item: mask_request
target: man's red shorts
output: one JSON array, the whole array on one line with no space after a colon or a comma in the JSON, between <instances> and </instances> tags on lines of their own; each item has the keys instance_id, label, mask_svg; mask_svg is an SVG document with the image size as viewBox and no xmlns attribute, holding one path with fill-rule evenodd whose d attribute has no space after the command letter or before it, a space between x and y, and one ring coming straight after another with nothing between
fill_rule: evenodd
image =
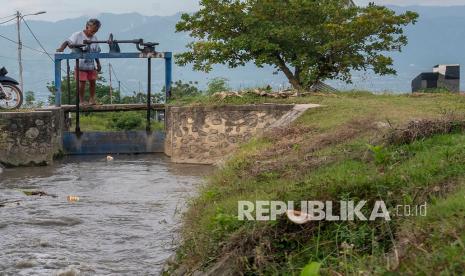
<instances>
[{"instance_id":1,"label":"man's red shorts","mask_svg":"<svg viewBox=\"0 0 465 276\"><path fill-rule=\"evenodd\" d=\"M90 81L97 80L97 72L96 70L93 70L89 71L79 71L79 80L82 81ZM75 77L77 78L77 73Z\"/></svg>"}]
</instances>

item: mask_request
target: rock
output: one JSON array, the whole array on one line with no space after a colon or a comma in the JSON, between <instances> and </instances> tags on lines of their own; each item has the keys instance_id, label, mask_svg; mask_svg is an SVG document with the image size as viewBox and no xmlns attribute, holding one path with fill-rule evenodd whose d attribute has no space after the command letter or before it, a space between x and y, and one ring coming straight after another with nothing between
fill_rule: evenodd
<instances>
[{"instance_id":1,"label":"rock","mask_svg":"<svg viewBox=\"0 0 465 276\"><path fill-rule=\"evenodd\" d=\"M213 94L212 96L220 99L223 100L226 98L231 97L242 97L242 95L238 94L240 93L224 91L222 92L218 92Z\"/></svg>"},{"instance_id":2,"label":"rock","mask_svg":"<svg viewBox=\"0 0 465 276\"><path fill-rule=\"evenodd\" d=\"M389 128L390 126L391 125L387 122L377 121L379 122L376 122L374 123L375 127L380 128L378 129Z\"/></svg>"},{"instance_id":3,"label":"rock","mask_svg":"<svg viewBox=\"0 0 465 276\"><path fill-rule=\"evenodd\" d=\"M30 128L26 131L25 135L27 138L32 140L38 137L39 135L39 130L37 128L33 127L31 128Z\"/></svg>"},{"instance_id":4,"label":"rock","mask_svg":"<svg viewBox=\"0 0 465 276\"><path fill-rule=\"evenodd\" d=\"M216 119L218 118L212 120L212 122L213 125L218 125L222 124L222 120L220 119Z\"/></svg>"}]
</instances>

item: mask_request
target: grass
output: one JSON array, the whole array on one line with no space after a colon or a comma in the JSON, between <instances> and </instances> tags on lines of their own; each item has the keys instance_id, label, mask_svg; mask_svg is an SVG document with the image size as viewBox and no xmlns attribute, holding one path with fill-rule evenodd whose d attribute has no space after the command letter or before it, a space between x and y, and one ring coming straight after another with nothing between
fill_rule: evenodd
<instances>
[{"instance_id":1,"label":"grass","mask_svg":"<svg viewBox=\"0 0 465 276\"><path fill-rule=\"evenodd\" d=\"M398 271L411 274L421 274L426 275L434 271L440 271L445 275L459 275L463 273L465 265L465 236L464 232L465 226L465 190L462 183L460 183L461 188L455 193L444 199L440 199L434 202L429 210L429 214L427 218L422 217L404 224L400 232L404 248L403 256L404 260L398 265Z\"/></svg>"},{"instance_id":2,"label":"grass","mask_svg":"<svg viewBox=\"0 0 465 276\"><path fill-rule=\"evenodd\" d=\"M289 128L273 131L242 146L226 164L210 177L198 196L189 203L189 209L185 214L182 234L183 242L178 251L179 261L191 270L206 269L218 261L227 258L226 266L245 275L299 275L307 264L321 264L321 274L382 274L387 273L432 275L441 272L446 275L465 271L464 253L465 233L462 221L465 205L462 200L465 187L465 135L459 130L427 136L408 143L389 143L387 138L411 120L428 119L454 120L462 117L465 97L451 94L440 94L416 96L406 95L376 95L352 92L288 99L279 102L314 103L323 104L323 108L309 110ZM291 223L284 216L273 222L241 221L237 220L237 205L239 200L274 200L299 202L303 200L358 200L364 199L371 203L382 198L391 212L400 204L422 205L427 202L429 211L427 217L392 217L391 221L377 220L373 222L315 222L301 226ZM402 251L405 240L412 241L405 245L406 251ZM198 100L186 104L197 104L205 99ZM379 127L380 123L391 127Z\"/></svg>"},{"instance_id":3,"label":"grass","mask_svg":"<svg viewBox=\"0 0 465 276\"><path fill-rule=\"evenodd\" d=\"M136 130L145 130L146 124L146 111L130 111L128 112L97 113L81 114L80 121L81 131L113 131ZM151 120L151 129L155 131L159 131L164 130L164 123ZM73 114L73 125L75 122L75 114Z\"/></svg>"}]
</instances>

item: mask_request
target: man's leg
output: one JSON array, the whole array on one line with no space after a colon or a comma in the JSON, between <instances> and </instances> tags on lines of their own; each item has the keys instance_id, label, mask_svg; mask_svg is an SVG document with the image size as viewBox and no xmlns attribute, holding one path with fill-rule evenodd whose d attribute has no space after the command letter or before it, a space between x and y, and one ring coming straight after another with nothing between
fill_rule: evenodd
<instances>
[{"instance_id":1,"label":"man's leg","mask_svg":"<svg viewBox=\"0 0 465 276\"><path fill-rule=\"evenodd\" d=\"M95 96L96 92L95 90L96 84L96 80L89 80L90 96L90 104L96 104Z\"/></svg>"}]
</instances>

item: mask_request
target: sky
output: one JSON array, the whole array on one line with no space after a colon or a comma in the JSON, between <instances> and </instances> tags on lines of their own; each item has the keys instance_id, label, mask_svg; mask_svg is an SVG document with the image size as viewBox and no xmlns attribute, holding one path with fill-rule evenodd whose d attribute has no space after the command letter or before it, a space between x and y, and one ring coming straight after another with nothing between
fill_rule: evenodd
<instances>
[{"instance_id":1,"label":"sky","mask_svg":"<svg viewBox=\"0 0 465 276\"><path fill-rule=\"evenodd\" d=\"M34 20L57 21L62 19L79 17L80 16L86 16L91 17L103 12L120 13L137 12L144 15L171 15L180 12L191 12L197 10L199 6L197 0L138 0L134 1L122 0L0 0L0 18L8 16L12 14L17 10L21 11L23 14L34 13L40 11L47 11L46 14L35 16ZM465 5L465 0L355 0L356 4L364 5L372 1L378 4L386 4L406 6L407 5L439 5L443 6L458 5Z\"/></svg>"}]
</instances>

